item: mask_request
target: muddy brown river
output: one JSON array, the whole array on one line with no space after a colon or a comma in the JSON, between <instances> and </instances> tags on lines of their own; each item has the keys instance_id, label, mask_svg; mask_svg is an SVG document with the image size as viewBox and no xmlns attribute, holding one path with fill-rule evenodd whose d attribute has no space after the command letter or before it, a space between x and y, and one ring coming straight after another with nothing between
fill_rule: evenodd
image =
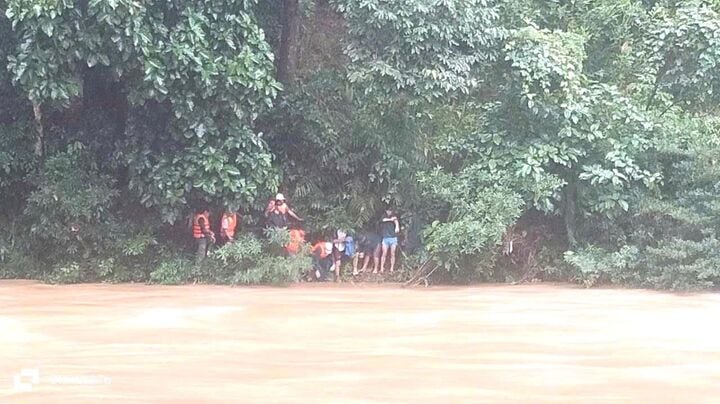
<instances>
[{"instance_id":1,"label":"muddy brown river","mask_svg":"<svg viewBox=\"0 0 720 404\"><path fill-rule=\"evenodd\" d=\"M703 403L720 403L720 293L683 295L631 290L588 290L562 285L492 286L457 288L404 289L393 285L298 285L287 288L235 288L199 285L172 287L137 285L90 285L52 286L23 281L1 281L0 286L0 403L124 403L351 402L428 402Z\"/></svg>"}]
</instances>

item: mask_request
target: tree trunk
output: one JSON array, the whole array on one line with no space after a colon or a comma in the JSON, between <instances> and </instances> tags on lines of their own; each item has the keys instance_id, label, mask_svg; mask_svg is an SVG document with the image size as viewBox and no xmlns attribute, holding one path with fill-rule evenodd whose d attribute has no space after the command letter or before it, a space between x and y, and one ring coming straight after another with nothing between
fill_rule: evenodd
<instances>
[{"instance_id":1,"label":"tree trunk","mask_svg":"<svg viewBox=\"0 0 720 404\"><path fill-rule=\"evenodd\" d=\"M568 245L571 249L577 246L576 231L576 210L577 188L575 180L573 178L568 184L564 192L564 211L563 213Z\"/></svg>"},{"instance_id":2,"label":"tree trunk","mask_svg":"<svg viewBox=\"0 0 720 404\"><path fill-rule=\"evenodd\" d=\"M299 9L299 0L283 0L282 27L280 43L278 53L277 72L278 80L286 86L290 86L295 77L297 52L296 49L298 45L300 20Z\"/></svg>"},{"instance_id":3,"label":"tree trunk","mask_svg":"<svg viewBox=\"0 0 720 404\"><path fill-rule=\"evenodd\" d=\"M34 152L41 162L43 161L44 157L44 130L42 121L43 117L41 104L36 101L32 101L36 130L36 140L34 148Z\"/></svg>"}]
</instances>

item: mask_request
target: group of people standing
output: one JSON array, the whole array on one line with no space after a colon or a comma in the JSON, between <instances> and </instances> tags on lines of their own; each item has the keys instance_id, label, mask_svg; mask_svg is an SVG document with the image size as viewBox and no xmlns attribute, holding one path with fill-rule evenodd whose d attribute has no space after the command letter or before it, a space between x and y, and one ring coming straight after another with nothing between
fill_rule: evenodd
<instances>
[{"instance_id":1,"label":"group of people standing","mask_svg":"<svg viewBox=\"0 0 720 404\"><path fill-rule=\"evenodd\" d=\"M317 237L312 247L313 263L313 271L309 273L309 278L316 280L328 280L333 273L335 281L340 281L341 277L340 270L343 263L352 260L353 264L353 277L367 271L371 258L373 263L372 274L383 273L389 260L389 272L393 273L395 268L400 222L397 216L391 209L387 209L376 227L371 231L362 232L355 237L344 229L337 230L330 238ZM233 241L240 221L238 213L227 209L223 212L220 222L220 240L211 229L209 210L205 208L196 210L191 221L192 235L196 242L198 263L207 256L209 245L219 242L223 244ZM285 247L285 252L290 255L296 254L305 242L305 232L298 226L293 226L293 220L299 223L305 221L289 207L283 194L279 193L275 198L270 200L264 212L266 226L270 228L289 229L290 241ZM362 259L362 267L358 267Z\"/></svg>"},{"instance_id":2,"label":"group of people standing","mask_svg":"<svg viewBox=\"0 0 720 404\"><path fill-rule=\"evenodd\" d=\"M197 245L197 251L196 255L198 262L206 257L210 245L219 242L211 228L209 211L207 208L197 209L192 218L191 223L192 235ZM220 226L220 242L225 243L233 241L235 237L235 233L239 222L239 214L228 209L222 214Z\"/></svg>"},{"instance_id":3,"label":"group of people standing","mask_svg":"<svg viewBox=\"0 0 720 404\"><path fill-rule=\"evenodd\" d=\"M197 246L197 258L199 262L207 256L209 246L216 243L223 244L234 241L236 231L241 219L240 215L236 212L228 208L223 212L220 222L220 235L219 239L212 230L209 210L205 207L196 209L191 219L191 226L192 234ZM300 222L304 220L296 215L288 206L282 194L277 194L276 199L271 199L264 213L268 227L279 228L288 228L291 218Z\"/></svg>"},{"instance_id":4,"label":"group of people standing","mask_svg":"<svg viewBox=\"0 0 720 404\"><path fill-rule=\"evenodd\" d=\"M314 272L311 276L317 280L327 280L332 273L336 281L340 281L341 277L340 270L343 262L353 260L353 276L358 276L360 272L367 272L371 258L373 262L372 274L384 273L388 259L389 261L389 272L393 273L395 268L398 240L400 229L399 220L392 210L387 209L378 225L376 231L363 232L354 237L344 230L338 230L331 241L319 240L312 246ZM358 267L362 259L362 267Z\"/></svg>"}]
</instances>

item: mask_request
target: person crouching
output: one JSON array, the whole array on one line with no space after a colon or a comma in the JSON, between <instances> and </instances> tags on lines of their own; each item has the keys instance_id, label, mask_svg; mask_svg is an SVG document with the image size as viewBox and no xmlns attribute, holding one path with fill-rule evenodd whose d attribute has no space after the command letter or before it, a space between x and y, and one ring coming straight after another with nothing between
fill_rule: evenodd
<instances>
[{"instance_id":1,"label":"person crouching","mask_svg":"<svg viewBox=\"0 0 720 404\"><path fill-rule=\"evenodd\" d=\"M327 280L330 270L333 265L332 250L332 243L321 241L317 241L312 247L313 272L311 278L318 281L322 281Z\"/></svg>"}]
</instances>

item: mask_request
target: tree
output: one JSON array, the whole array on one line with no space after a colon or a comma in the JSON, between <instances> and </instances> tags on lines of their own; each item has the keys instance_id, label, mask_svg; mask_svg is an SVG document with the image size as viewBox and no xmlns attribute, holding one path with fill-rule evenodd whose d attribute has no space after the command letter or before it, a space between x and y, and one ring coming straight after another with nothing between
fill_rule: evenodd
<instances>
[{"instance_id":1,"label":"tree","mask_svg":"<svg viewBox=\"0 0 720 404\"><path fill-rule=\"evenodd\" d=\"M706 108L717 105L720 79L717 73L717 67L720 62L720 16L709 4L697 1L691 1L676 9L657 7L653 10L649 35L645 38L642 59L648 75L654 78L652 90L647 101L648 108L653 107L659 93L666 92L672 96L674 103L690 109ZM666 103L665 109L669 108Z\"/></svg>"},{"instance_id":2,"label":"tree","mask_svg":"<svg viewBox=\"0 0 720 404\"><path fill-rule=\"evenodd\" d=\"M187 204L193 200L220 200L246 206L253 202L261 188L275 186L278 177L271 166L272 158L261 135L252 130L257 114L269 107L279 87L273 78L272 53L255 21L252 2L219 0L205 4L136 2L120 0L116 2L58 2L53 5L21 1L9 1L6 15L11 20L18 39L15 52L9 58L14 82L25 90L34 105L36 121L42 123L42 109L66 108L82 97L91 78L119 83L113 97L127 100L129 107L125 137L113 140L119 148L115 154L128 169L130 186L144 205L161 207L166 221L174 222ZM39 140L43 126L38 126Z\"/></svg>"},{"instance_id":3,"label":"tree","mask_svg":"<svg viewBox=\"0 0 720 404\"><path fill-rule=\"evenodd\" d=\"M299 0L283 0L281 23L282 28L281 32L280 45L278 51L278 67L277 72L278 80L287 86L291 84L295 77L297 52L300 32L300 9Z\"/></svg>"},{"instance_id":4,"label":"tree","mask_svg":"<svg viewBox=\"0 0 720 404\"><path fill-rule=\"evenodd\" d=\"M499 15L494 0L421 0L384 1L380 0L349 0L336 2L338 9L345 17L349 26L350 42L345 50L350 61L349 80L367 92L376 92L375 96L402 94L424 97L439 97L468 92L482 84L482 67L493 61L496 56L497 45L506 33L499 21Z\"/></svg>"}]
</instances>

